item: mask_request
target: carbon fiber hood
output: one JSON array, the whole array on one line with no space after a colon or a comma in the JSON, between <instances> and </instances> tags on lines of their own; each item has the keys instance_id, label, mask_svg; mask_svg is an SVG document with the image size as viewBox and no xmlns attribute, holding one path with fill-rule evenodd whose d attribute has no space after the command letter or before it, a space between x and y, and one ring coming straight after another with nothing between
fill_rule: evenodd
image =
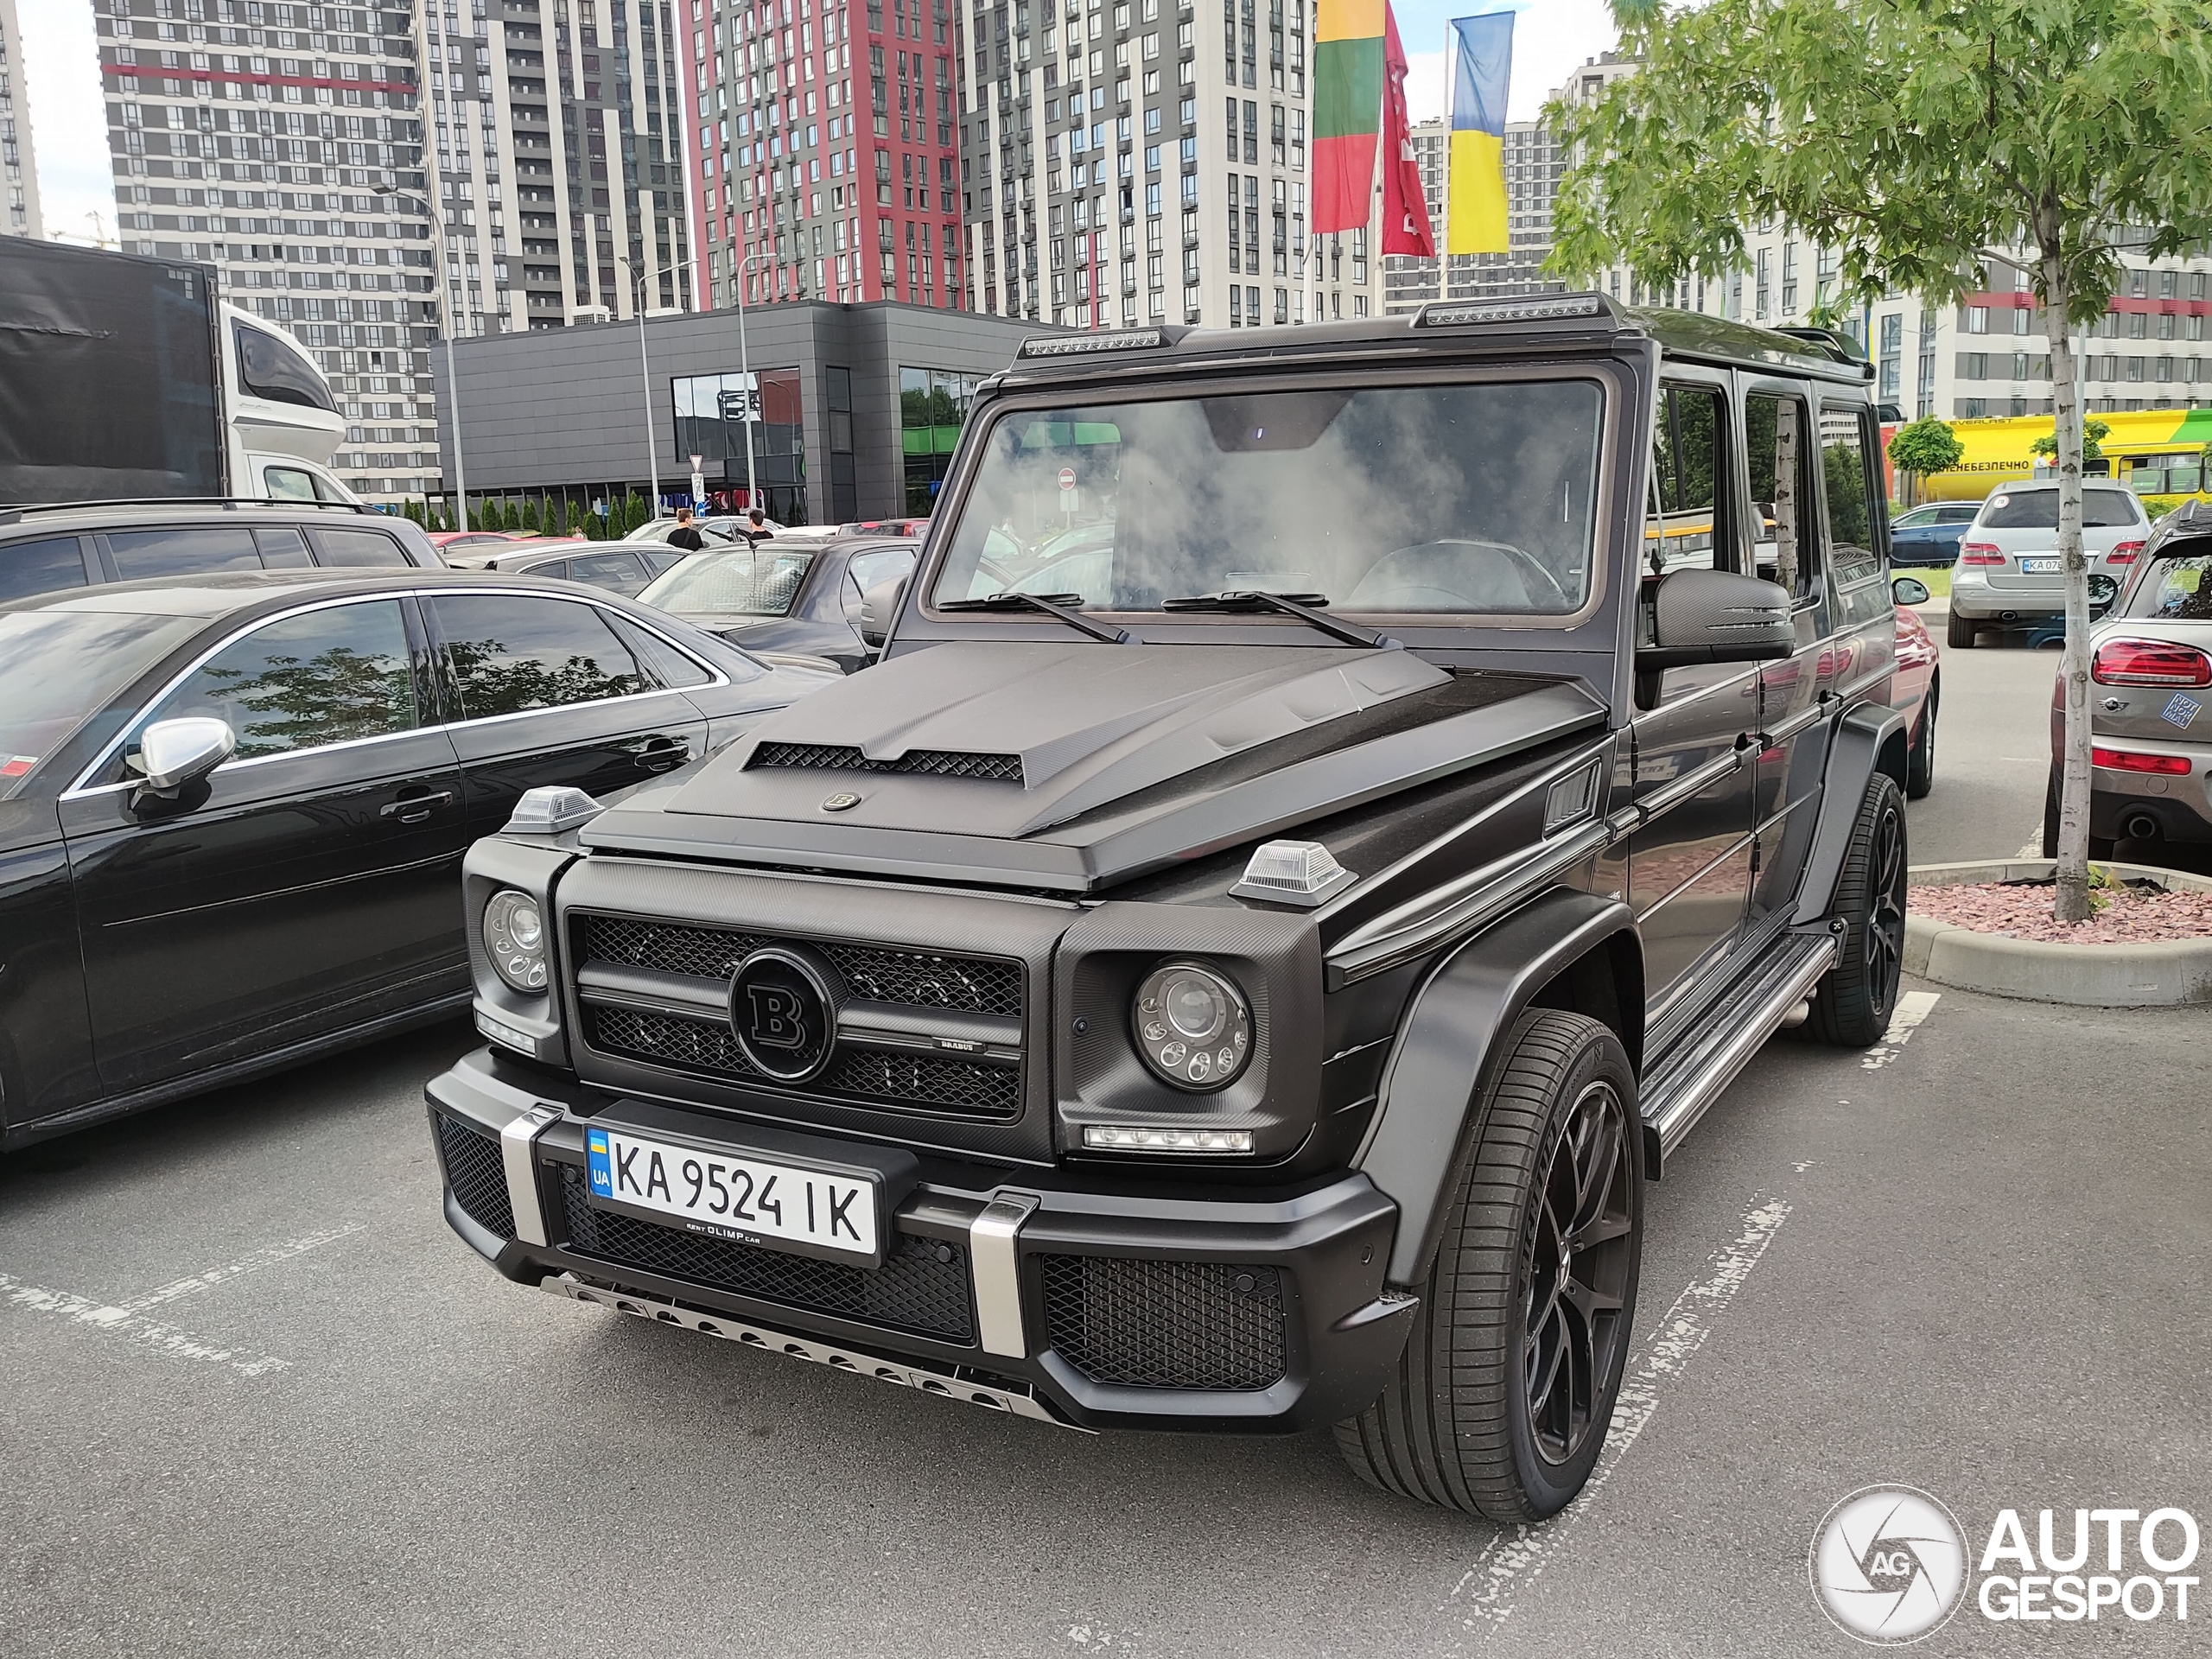
<instances>
[{"instance_id":1,"label":"carbon fiber hood","mask_svg":"<svg viewBox=\"0 0 2212 1659\"><path fill-rule=\"evenodd\" d=\"M587 844L699 851L710 843L743 858L1078 888L1207 851L1544 741L1604 715L1595 697L1568 683L1512 675L1450 674L1408 652L1306 646L1116 645L1071 642L954 642L893 658L772 714L710 762L667 787L644 791L591 824Z\"/></svg>"}]
</instances>

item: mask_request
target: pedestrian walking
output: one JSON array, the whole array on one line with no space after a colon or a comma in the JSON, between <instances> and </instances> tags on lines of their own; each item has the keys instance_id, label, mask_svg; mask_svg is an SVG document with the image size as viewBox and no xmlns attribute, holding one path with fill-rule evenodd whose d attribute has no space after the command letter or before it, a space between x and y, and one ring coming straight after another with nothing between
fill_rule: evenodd
<instances>
[{"instance_id":1,"label":"pedestrian walking","mask_svg":"<svg viewBox=\"0 0 2212 1659\"><path fill-rule=\"evenodd\" d=\"M686 551L701 551L704 545L703 537L695 524L693 511L688 507L679 507L677 513L677 526L667 537L667 545Z\"/></svg>"}]
</instances>

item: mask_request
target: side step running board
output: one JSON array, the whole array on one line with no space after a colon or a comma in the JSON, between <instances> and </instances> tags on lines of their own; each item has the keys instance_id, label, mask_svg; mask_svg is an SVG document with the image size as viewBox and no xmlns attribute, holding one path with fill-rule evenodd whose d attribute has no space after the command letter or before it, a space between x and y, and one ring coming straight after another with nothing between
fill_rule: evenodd
<instances>
[{"instance_id":1,"label":"side step running board","mask_svg":"<svg viewBox=\"0 0 2212 1659\"><path fill-rule=\"evenodd\" d=\"M1833 965L1839 947L1835 937L1825 932L1785 934L1716 1004L1698 1039L1669 1052L1646 1076L1643 1106L1647 1176L1657 1179L1665 1157L1679 1146L1702 1115Z\"/></svg>"},{"instance_id":2,"label":"side step running board","mask_svg":"<svg viewBox=\"0 0 2212 1659\"><path fill-rule=\"evenodd\" d=\"M672 1325L766 1351L779 1353L926 1393L1085 1433L1096 1432L1065 1421L1028 1389L1015 1390L962 1376L962 1367L947 1368L883 1357L862 1351L782 1332L746 1320L699 1312L656 1298L602 1287L566 1272L541 1279L542 1290L642 1319Z\"/></svg>"}]
</instances>

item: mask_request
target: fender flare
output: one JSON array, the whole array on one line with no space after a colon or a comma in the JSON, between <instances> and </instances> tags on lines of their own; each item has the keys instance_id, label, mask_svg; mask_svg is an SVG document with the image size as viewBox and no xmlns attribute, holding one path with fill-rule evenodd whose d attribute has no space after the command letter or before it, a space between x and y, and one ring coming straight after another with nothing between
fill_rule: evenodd
<instances>
[{"instance_id":1,"label":"fender flare","mask_svg":"<svg viewBox=\"0 0 2212 1659\"><path fill-rule=\"evenodd\" d=\"M1885 704L1862 702L1838 720L1832 736L1822 784L1822 810L1801 880L1793 923L1801 926L1821 922L1827 917L1858 817L1858 804L1876 771L1887 771L1904 790L1906 786L1907 726L1902 713Z\"/></svg>"},{"instance_id":2,"label":"fender flare","mask_svg":"<svg viewBox=\"0 0 2212 1659\"><path fill-rule=\"evenodd\" d=\"M1635 956L1637 982L1621 998L1631 1061L1637 1063L1643 1009L1640 943L1632 912L1623 900L1556 889L1518 910L1463 945L1424 982L1403 1022L1379 1086L1374 1121L1354 1162L1399 1209L1399 1223L1384 1278L1398 1287L1421 1283L1436 1251L1458 1175L1481 1128L1479 1103L1487 1097L1492 1070L1503 1062L1499 1041L1545 986L1574 962L1622 935Z\"/></svg>"}]
</instances>

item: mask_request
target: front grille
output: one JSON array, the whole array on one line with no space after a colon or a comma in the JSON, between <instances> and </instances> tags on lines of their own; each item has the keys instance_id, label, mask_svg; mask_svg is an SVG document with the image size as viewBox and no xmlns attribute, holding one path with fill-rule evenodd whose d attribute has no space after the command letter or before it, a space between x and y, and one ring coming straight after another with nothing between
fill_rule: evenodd
<instances>
[{"instance_id":1,"label":"front grille","mask_svg":"<svg viewBox=\"0 0 2212 1659\"><path fill-rule=\"evenodd\" d=\"M1022 1009L1020 967L1011 962L874 945L804 941L829 959L856 997L897 1005L1017 1017ZM740 931L587 914L582 919L582 955L586 959L696 977L728 981L743 958L762 944L779 941Z\"/></svg>"},{"instance_id":2,"label":"front grille","mask_svg":"<svg viewBox=\"0 0 2212 1659\"><path fill-rule=\"evenodd\" d=\"M461 1208L474 1220L504 1240L515 1236L515 1227L502 1150L497 1140L441 1112L435 1121L448 1182Z\"/></svg>"},{"instance_id":3,"label":"front grille","mask_svg":"<svg viewBox=\"0 0 2212 1659\"><path fill-rule=\"evenodd\" d=\"M1020 1104L1019 1068L950 1058L847 1048L838 1055L821 1078L806 1087L825 1093L973 1116L1004 1117L1017 1114ZM586 1003L590 1045L598 1050L680 1069L749 1080L767 1081L744 1055L724 1022Z\"/></svg>"},{"instance_id":4,"label":"front grille","mask_svg":"<svg viewBox=\"0 0 2212 1659\"><path fill-rule=\"evenodd\" d=\"M972 1342L974 1329L966 1249L956 1242L894 1235L884 1266L876 1269L795 1255L657 1225L624 1213L593 1208L588 1200L586 1173L573 1165L561 1166L568 1249L608 1262L781 1305L962 1344Z\"/></svg>"},{"instance_id":5,"label":"front grille","mask_svg":"<svg viewBox=\"0 0 2212 1659\"><path fill-rule=\"evenodd\" d=\"M1265 1389L1285 1375L1285 1319L1281 1275L1272 1268L1217 1263L1047 1255L1039 1256L1050 1344L1070 1365L1096 1382L1139 1388L1248 1392Z\"/></svg>"},{"instance_id":6,"label":"front grille","mask_svg":"<svg viewBox=\"0 0 2212 1659\"><path fill-rule=\"evenodd\" d=\"M1019 754L915 750L889 760L870 760L856 747L771 742L758 745L747 764L747 769L791 768L949 777L1023 784L1025 772Z\"/></svg>"}]
</instances>

